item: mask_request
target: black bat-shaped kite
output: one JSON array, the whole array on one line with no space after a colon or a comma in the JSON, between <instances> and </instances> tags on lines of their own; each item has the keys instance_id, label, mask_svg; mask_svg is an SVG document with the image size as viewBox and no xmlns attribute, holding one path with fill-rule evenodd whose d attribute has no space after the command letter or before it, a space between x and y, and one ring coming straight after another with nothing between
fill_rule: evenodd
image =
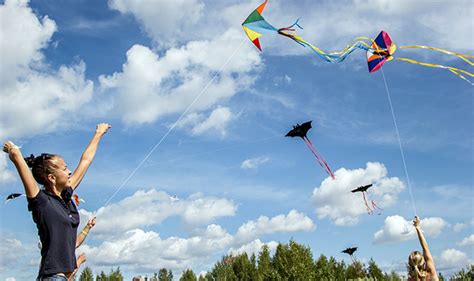
<instances>
[{"instance_id":1,"label":"black bat-shaped kite","mask_svg":"<svg viewBox=\"0 0 474 281\"><path fill-rule=\"evenodd\" d=\"M363 196L363 198L365 205L367 208L368 214L373 214L373 213L375 209L384 210L379 207L376 204L374 200L371 200L372 209L369 205L366 194L368 189L374 185L372 184L368 184L370 185L361 186L356 188L350 191L353 193L357 192L361 192Z\"/></svg>"},{"instance_id":2,"label":"black bat-shaped kite","mask_svg":"<svg viewBox=\"0 0 474 281\"><path fill-rule=\"evenodd\" d=\"M324 159L319 153L314 146L307 136L308 131L312 128L311 123L313 121L309 121L299 125L301 124L297 124L284 136L287 137L298 137L302 138L308 147L316 158L321 167L334 179L335 179L335 177L326 161Z\"/></svg>"},{"instance_id":3,"label":"black bat-shaped kite","mask_svg":"<svg viewBox=\"0 0 474 281\"><path fill-rule=\"evenodd\" d=\"M23 195L25 194L17 193L10 193L12 194L8 195L5 201L5 203L6 203L14 199Z\"/></svg>"},{"instance_id":4,"label":"black bat-shaped kite","mask_svg":"<svg viewBox=\"0 0 474 281\"><path fill-rule=\"evenodd\" d=\"M354 252L358 250L356 249L359 247L351 247L346 249L340 252L345 253L349 255L350 255L351 258L353 262L355 261L353 255Z\"/></svg>"}]
</instances>

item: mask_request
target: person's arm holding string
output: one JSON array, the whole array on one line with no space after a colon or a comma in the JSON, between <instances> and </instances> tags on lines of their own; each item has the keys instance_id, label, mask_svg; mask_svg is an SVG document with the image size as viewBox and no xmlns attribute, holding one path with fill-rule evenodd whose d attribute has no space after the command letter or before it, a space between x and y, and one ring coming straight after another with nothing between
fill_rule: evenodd
<instances>
[{"instance_id":1,"label":"person's arm holding string","mask_svg":"<svg viewBox=\"0 0 474 281\"><path fill-rule=\"evenodd\" d=\"M89 232L91 228L95 226L96 220L95 216L94 218L89 219L89 220L82 230L78 235L76 241L76 248L77 248L83 243ZM74 278L81 265L86 261L86 257L85 253L82 253L77 257L76 262L76 267L74 271L68 276L68 281L70 281L74 280Z\"/></svg>"},{"instance_id":2,"label":"person's arm holding string","mask_svg":"<svg viewBox=\"0 0 474 281\"><path fill-rule=\"evenodd\" d=\"M434 281L438 281L438 276L436 270L436 269L433 258L429 249L428 244L421 229L420 224L420 220L416 215L413 221L413 224L416 230L419 241L421 246L422 246L424 258L426 263L426 268L429 272L431 276L431 280Z\"/></svg>"},{"instance_id":3,"label":"person's arm holding string","mask_svg":"<svg viewBox=\"0 0 474 281\"><path fill-rule=\"evenodd\" d=\"M19 147L10 141L6 141L3 147L4 152L8 153L10 159L15 166L23 183L26 195L29 198L35 198L39 192L39 188L22 154Z\"/></svg>"},{"instance_id":4,"label":"person's arm holding string","mask_svg":"<svg viewBox=\"0 0 474 281\"><path fill-rule=\"evenodd\" d=\"M70 184L73 190L79 185L88 169L96 153L98 145L102 137L112 126L106 123L101 123L96 126L96 130L90 142L86 148L82 155L79 163L77 167L71 176L70 180Z\"/></svg>"},{"instance_id":5,"label":"person's arm holding string","mask_svg":"<svg viewBox=\"0 0 474 281\"><path fill-rule=\"evenodd\" d=\"M89 220L82 230L78 235L76 241L76 248L77 248L83 243L87 236L91 228L95 226L96 222L96 218L94 217L90 219Z\"/></svg>"}]
</instances>

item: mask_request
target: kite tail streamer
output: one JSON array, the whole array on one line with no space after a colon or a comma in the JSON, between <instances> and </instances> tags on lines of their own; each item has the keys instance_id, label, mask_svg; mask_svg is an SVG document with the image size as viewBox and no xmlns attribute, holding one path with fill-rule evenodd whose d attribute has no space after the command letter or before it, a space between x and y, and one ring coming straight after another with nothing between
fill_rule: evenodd
<instances>
[{"instance_id":1,"label":"kite tail streamer","mask_svg":"<svg viewBox=\"0 0 474 281\"><path fill-rule=\"evenodd\" d=\"M363 198L365 205L367 209L367 211L369 215L373 213L373 211L369 206L365 193L366 192L362 192L363 196Z\"/></svg>"},{"instance_id":2,"label":"kite tail streamer","mask_svg":"<svg viewBox=\"0 0 474 281\"><path fill-rule=\"evenodd\" d=\"M278 33L291 39L304 47L308 47L316 53L320 57L324 60L328 62L334 63L338 63L342 61L351 53L356 49L362 49L366 51L372 48L363 40L372 41L372 39L365 37L359 37L355 39L359 41L357 41L351 45L346 46L343 50L336 52L327 53L305 40L300 36L295 33L295 28L293 28L295 25L301 29L303 29L298 23L299 19L297 19L295 23L289 26L278 29Z\"/></svg>"},{"instance_id":3,"label":"kite tail streamer","mask_svg":"<svg viewBox=\"0 0 474 281\"><path fill-rule=\"evenodd\" d=\"M312 147L309 142L305 139L304 139L306 144L316 158L320 166L324 169L326 168L324 167L322 162L320 158L314 151Z\"/></svg>"},{"instance_id":4,"label":"kite tail streamer","mask_svg":"<svg viewBox=\"0 0 474 281\"><path fill-rule=\"evenodd\" d=\"M464 76L461 74L469 75L467 76L474 77L474 74L464 70L453 67L436 64L422 62L411 59L405 58L395 58L395 60L398 60L408 62L414 64L430 67L447 69L448 70L465 81L474 86L474 83L472 82Z\"/></svg>"},{"instance_id":5,"label":"kite tail streamer","mask_svg":"<svg viewBox=\"0 0 474 281\"><path fill-rule=\"evenodd\" d=\"M374 200L371 201L371 202L373 210L379 209L377 210L383 211L383 209L377 206Z\"/></svg>"},{"instance_id":6,"label":"kite tail streamer","mask_svg":"<svg viewBox=\"0 0 474 281\"><path fill-rule=\"evenodd\" d=\"M330 175L332 179L335 179L335 177L332 171L329 166L325 160L317 150L309 139L309 138L306 137L305 142L307 141L307 144L310 149L316 157L325 171Z\"/></svg>"},{"instance_id":7,"label":"kite tail streamer","mask_svg":"<svg viewBox=\"0 0 474 281\"><path fill-rule=\"evenodd\" d=\"M409 46L400 46L397 48L404 49L427 49L436 51L441 52L445 54L451 55L455 56L468 63L469 65L474 66L474 62L468 59L473 59L474 57L473 55L470 55L452 52L448 50L433 47L421 45L411 45Z\"/></svg>"}]
</instances>

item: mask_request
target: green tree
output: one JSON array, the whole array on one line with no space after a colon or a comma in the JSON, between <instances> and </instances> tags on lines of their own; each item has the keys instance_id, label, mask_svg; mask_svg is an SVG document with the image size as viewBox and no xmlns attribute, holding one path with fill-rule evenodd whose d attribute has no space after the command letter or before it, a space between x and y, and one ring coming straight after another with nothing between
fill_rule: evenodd
<instances>
[{"instance_id":1,"label":"green tree","mask_svg":"<svg viewBox=\"0 0 474 281\"><path fill-rule=\"evenodd\" d=\"M159 271L157 280L160 281L172 281L173 279L173 275L171 270L168 270L164 268L161 268Z\"/></svg>"},{"instance_id":2,"label":"green tree","mask_svg":"<svg viewBox=\"0 0 474 281\"><path fill-rule=\"evenodd\" d=\"M274 267L282 279L287 280L315 280L315 270L313 262L311 250L307 247L299 244L294 241L295 240L290 240L289 244L278 244L275 254L273 258L272 263Z\"/></svg>"},{"instance_id":3,"label":"green tree","mask_svg":"<svg viewBox=\"0 0 474 281\"><path fill-rule=\"evenodd\" d=\"M386 280L393 281L402 281L402 279L396 272L392 270L390 273L390 274L385 273L384 275L384 279Z\"/></svg>"},{"instance_id":4,"label":"green tree","mask_svg":"<svg viewBox=\"0 0 474 281\"><path fill-rule=\"evenodd\" d=\"M257 263L258 263L257 268L257 279L266 281L269 280L275 280L275 276L278 274L276 272L273 268L271 263L271 259L269 247L266 245L264 245L259 253Z\"/></svg>"},{"instance_id":5,"label":"green tree","mask_svg":"<svg viewBox=\"0 0 474 281\"><path fill-rule=\"evenodd\" d=\"M382 270L376 265L375 261L371 258L368 264L367 273L367 277L372 278L376 280L383 280L384 276Z\"/></svg>"},{"instance_id":6,"label":"green tree","mask_svg":"<svg viewBox=\"0 0 474 281\"><path fill-rule=\"evenodd\" d=\"M79 278L79 281L92 281L94 280L94 276L92 272L91 268L87 267L85 267L81 274Z\"/></svg>"},{"instance_id":7,"label":"green tree","mask_svg":"<svg viewBox=\"0 0 474 281\"><path fill-rule=\"evenodd\" d=\"M333 274L329 265L329 263L325 255L321 254L321 255L315 263L315 279L320 280L325 280L330 279L330 280L334 279L334 278Z\"/></svg>"},{"instance_id":8,"label":"green tree","mask_svg":"<svg viewBox=\"0 0 474 281\"><path fill-rule=\"evenodd\" d=\"M232 258L231 265L234 273L238 280L255 280L256 276L256 269L255 264L252 264L252 262L248 257L247 252Z\"/></svg>"},{"instance_id":9,"label":"green tree","mask_svg":"<svg viewBox=\"0 0 474 281\"><path fill-rule=\"evenodd\" d=\"M219 280L234 281L238 280L237 276L236 276L232 267L232 262L234 258L235 257L229 256L224 256L221 260L215 264L211 272L211 275L212 279L207 279L210 280Z\"/></svg>"},{"instance_id":10,"label":"green tree","mask_svg":"<svg viewBox=\"0 0 474 281\"><path fill-rule=\"evenodd\" d=\"M344 261L342 260L341 262L337 262L334 257L331 257L329 261L329 262L334 269L333 273L334 271L335 280L341 281L347 279L346 270L347 272L347 267Z\"/></svg>"},{"instance_id":11,"label":"green tree","mask_svg":"<svg viewBox=\"0 0 474 281\"><path fill-rule=\"evenodd\" d=\"M182 281L197 281L197 278L195 274L192 270L193 269L188 269L184 271L183 272L183 273L179 280Z\"/></svg>"},{"instance_id":12,"label":"green tree","mask_svg":"<svg viewBox=\"0 0 474 281\"><path fill-rule=\"evenodd\" d=\"M109 275L108 281L123 281L124 278L120 270L120 267L118 267L114 270L112 269L110 274Z\"/></svg>"},{"instance_id":13,"label":"green tree","mask_svg":"<svg viewBox=\"0 0 474 281\"><path fill-rule=\"evenodd\" d=\"M346 274L346 278L348 279L352 279L365 278L366 276L363 263L359 262L360 261L356 261L347 267Z\"/></svg>"},{"instance_id":14,"label":"green tree","mask_svg":"<svg viewBox=\"0 0 474 281\"><path fill-rule=\"evenodd\" d=\"M108 274L105 274L102 270L100 274L96 276L96 281L109 281L109 279L107 275Z\"/></svg>"},{"instance_id":15,"label":"green tree","mask_svg":"<svg viewBox=\"0 0 474 281\"><path fill-rule=\"evenodd\" d=\"M462 270L454 274L450 279L451 280L459 281L470 280L474 280L474 266L472 263L471 265L466 268L467 269L462 269Z\"/></svg>"}]
</instances>

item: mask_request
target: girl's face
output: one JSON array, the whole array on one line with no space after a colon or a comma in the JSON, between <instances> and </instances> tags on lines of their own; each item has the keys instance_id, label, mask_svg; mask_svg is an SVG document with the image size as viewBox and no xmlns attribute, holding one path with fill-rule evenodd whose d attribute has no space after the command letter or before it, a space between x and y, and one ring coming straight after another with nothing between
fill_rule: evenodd
<instances>
[{"instance_id":1,"label":"girl's face","mask_svg":"<svg viewBox=\"0 0 474 281\"><path fill-rule=\"evenodd\" d=\"M71 172L65 162L61 157L57 156L51 161L53 161L55 168L52 174L55 178L55 183L56 187L63 188L69 185L69 181L71 174Z\"/></svg>"}]
</instances>

